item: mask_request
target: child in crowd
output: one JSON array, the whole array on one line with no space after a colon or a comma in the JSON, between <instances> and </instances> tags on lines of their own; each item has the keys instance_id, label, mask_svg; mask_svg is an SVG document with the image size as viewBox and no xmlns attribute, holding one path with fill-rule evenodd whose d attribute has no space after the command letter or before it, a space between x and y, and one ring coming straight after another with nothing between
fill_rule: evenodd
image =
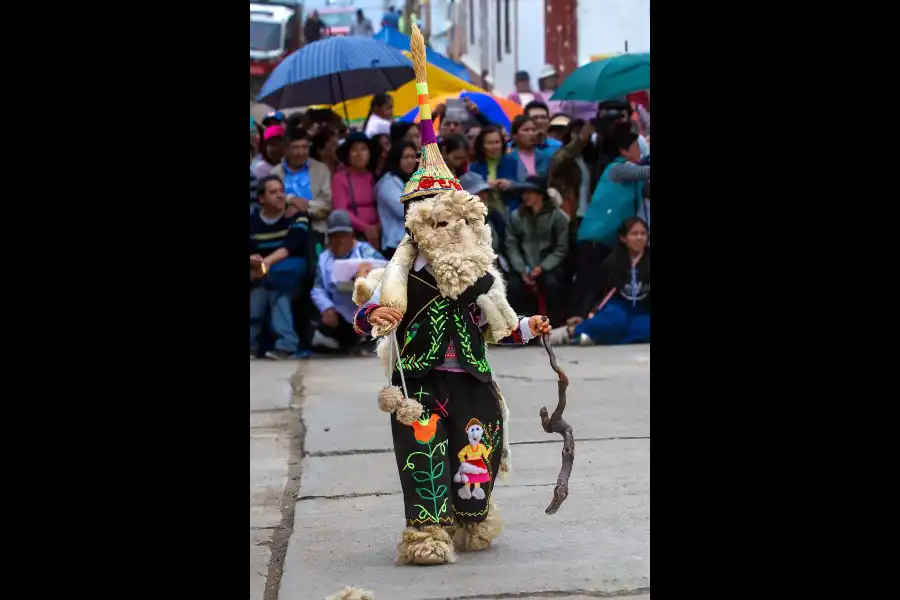
<instances>
[{"instance_id":1,"label":"child in crowd","mask_svg":"<svg viewBox=\"0 0 900 600\"><path fill-rule=\"evenodd\" d=\"M610 345L650 342L650 296L651 288L650 265L650 248L648 244L648 231L646 222L639 217L632 217L625 220L618 229L619 240L612 252L600 268L602 285L603 300L585 321L580 317L574 317L568 321L568 327L556 329L550 337L553 344Z\"/></svg>"},{"instance_id":2,"label":"child in crowd","mask_svg":"<svg viewBox=\"0 0 900 600\"><path fill-rule=\"evenodd\" d=\"M368 138L372 138L379 134L385 134L390 135L391 125L393 118L393 99L387 93L383 93L374 95L371 102L369 114L363 127L363 131Z\"/></svg>"},{"instance_id":3,"label":"child in crowd","mask_svg":"<svg viewBox=\"0 0 900 600\"><path fill-rule=\"evenodd\" d=\"M259 337L267 310L270 317L269 326L277 338L273 349L266 352L266 357L276 360L288 359L297 353L299 340L294 330L291 303L292 296L298 289L306 270L305 254L307 241L308 219L305 212L299 212L292 217L285 216L286 198L281 180L275 176L267 176L260 179L258 191L260 209L249 213L250 273L250 359L255 359L259 352Z\"/></svg>"}]
</instances>

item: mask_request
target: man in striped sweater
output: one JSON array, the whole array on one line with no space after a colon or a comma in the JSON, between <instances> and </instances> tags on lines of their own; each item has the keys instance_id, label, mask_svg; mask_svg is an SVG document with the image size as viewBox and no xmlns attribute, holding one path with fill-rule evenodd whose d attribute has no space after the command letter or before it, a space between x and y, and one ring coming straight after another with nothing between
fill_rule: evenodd
<instances>
[{"instance_id":1,"label":"man in striped sweater","mask_svg":"<svg viewBox=\"0 0 900 600\"><path fill-rule=\"evenodd\" d=\"M290 257L305 258L308 228L308 218L305 212L299 212L290 218L285 215L285 196L282 181L276 176L266 176L260 180L258 189L260 209L249 213L250 281L250 350L251 360L255 358L259 350L258 339L267 309L270 314L270 328L277 337L274 349L266 352L266 357L276 360L282 360L294 356L298 350L299 339L294 329L291 308L292 292L284 288L285 275L290 279L291 273L280 273L278 279L269 276L272 267L279 262ZM298 285L305 272L298 272L295 277ZM305 271L305 259L301 268Z\"/></svg>"}]
</instances>

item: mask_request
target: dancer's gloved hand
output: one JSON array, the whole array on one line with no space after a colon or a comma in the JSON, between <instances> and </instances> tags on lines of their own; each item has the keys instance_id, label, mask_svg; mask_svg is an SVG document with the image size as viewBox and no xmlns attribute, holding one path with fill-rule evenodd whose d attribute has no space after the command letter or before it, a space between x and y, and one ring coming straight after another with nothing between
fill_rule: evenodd
<instances>
[{"instance_id":1,"label":"dancer's gloved hand","mask_svg":"<svg viewBox=\"0 0 900 600\"><path fill-rule=\"evenodd\" d=\"M387 307L379 307L371 312L368 318L370 324L382 327L395 326L401 322L403 317L403 313L396 309Z\"/></svg>"},{"instance_id":2,"label":"dancer's gloved hand","mask_svg":"<svg viewBox=\"0 0 900 600\"><path fill-rule=\"evenodd\" d=\"M548 335L552 332L552 327L546 317L539 315L531 316L528 321L529 327L533 336Z\"/></svg>"},{"instance_id":3,"label":"dancer's gloved hand","mask_svg":"<svg viewBox=\"0 0 900 600\"><path fill-rule=\"evenodd\" d=\"M468 288L460 295L460 299L467 304L474 302L478 296L485 294L490 290L495 280L493 276L489 273L488 272Z\"/></svg>"}]
</instances>

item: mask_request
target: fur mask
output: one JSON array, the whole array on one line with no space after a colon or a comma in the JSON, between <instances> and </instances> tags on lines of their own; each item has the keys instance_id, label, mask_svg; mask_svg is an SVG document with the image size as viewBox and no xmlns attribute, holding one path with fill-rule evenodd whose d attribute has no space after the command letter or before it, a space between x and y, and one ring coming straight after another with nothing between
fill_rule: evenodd
<instances>
[{"instance_id":1,"label":"fur mask","mask_svg":"<svg viewBox=\"0 0 900 600\"><path fill-rule=\"evenodd\" d=\"M463 191L454 191L415 201L409 208L405 223L420 251L425 255L432 267L439 290L444 297L455 299L484 275L497 258L492 249L490 228L485 223L487 208L480 199Z\"/></svg>"}]
</instances>

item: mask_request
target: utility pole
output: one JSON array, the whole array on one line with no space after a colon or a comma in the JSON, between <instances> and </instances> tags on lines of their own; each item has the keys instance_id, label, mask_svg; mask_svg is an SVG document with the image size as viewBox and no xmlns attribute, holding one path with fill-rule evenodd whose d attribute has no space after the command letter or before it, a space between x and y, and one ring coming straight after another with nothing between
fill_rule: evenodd
<instances>
[{"instance_id":1,"label":"utility pole","mask_svg":"<svg viewBox=\"0 0 900 600\"><path fill-rule=\"evenodd\" d=\"M427 33L429 41L432 34L432 0L421 0L421 5L423 6L425 14L425 26Z\"/></svg>"}]
</instances>

